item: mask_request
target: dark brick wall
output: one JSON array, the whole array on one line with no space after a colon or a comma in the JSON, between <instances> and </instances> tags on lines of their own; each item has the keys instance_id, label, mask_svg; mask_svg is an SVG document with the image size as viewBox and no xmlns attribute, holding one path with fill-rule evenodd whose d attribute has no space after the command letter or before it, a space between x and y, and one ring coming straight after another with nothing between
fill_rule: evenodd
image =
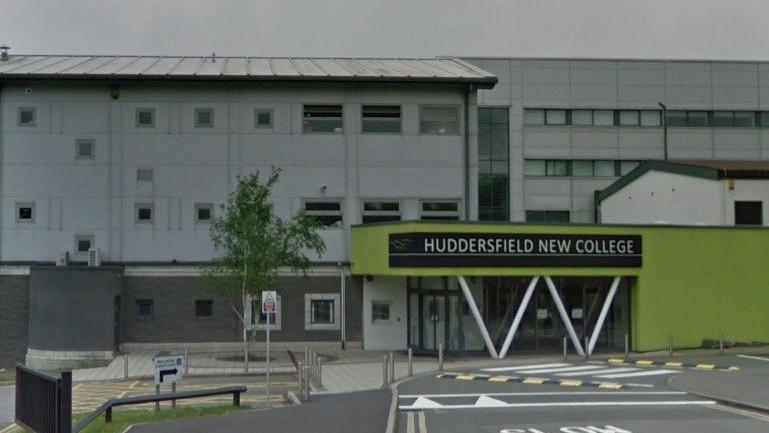
<instances>
[{"instance_id":1,"label":"dark brick wall","mask_svg":"<svg viewBox=\"0 0 769 433\"><path fill-rule=\"evenodd\" d=\"M2 276L0 280L0 368L10 368L17 362L23 362L27 350L29 313L29 276Z\"/></svg>"},{"instance_id":2,"label":"dark brick wall","mask_svg":"<svg viewBox=\"0 0 769 433\"><path fill-rule=\"evenodd\" d=\"M226 298L218 295L210 289L205 277L126 277L124 281L122 341L130 343L185 342L220 342L241 341L242 329ZM304 294L309 293L340 293L340 277L305 277L283 277L277 289L282 299L282 317L281 330L271 332L271 341L338 341L342 338L339 330L304 330ZM347 299L347 341L360 341L362 333L361 325L362 305L362 279L349 276L346 283ZM194 303L195 299L212 299L214 303L213 317L209 319L196 319ZM152 299L154 306L153 317L149 319L138 319L135 310L136 299ZM266 337L264 331L257 331L256 340L263 341Z\"/></svg>"}]
</instances>

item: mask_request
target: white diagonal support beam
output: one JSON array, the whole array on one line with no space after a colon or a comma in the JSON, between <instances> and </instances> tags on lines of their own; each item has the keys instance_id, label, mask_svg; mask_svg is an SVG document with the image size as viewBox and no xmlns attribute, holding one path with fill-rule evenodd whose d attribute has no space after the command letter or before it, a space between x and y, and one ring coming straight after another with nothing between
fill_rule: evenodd
<instances>
[{"instance_id":1,"label":"white diagonal support beam","mask_svg":"<svg viewBox=\"0 0 769 433\"><path fill-rule=\"evenodd\" d=\"M605 320L612 303L617 291L621 278L622 277L616 276L613 280L606 298L598 318L588 345L588 354L592 355L595 346L603 326Z\"/></svg>"},{"instance_id":2,"label":"white diagonal support beam","mask_svg":"<svg viewBox=\"0 0 769 433\"><path fill-rule=\"evenodd\" d=\"M463 276L457 276L457 279L467 302L478 326L490 355L494 358L498 358L496 350L491 340L490 336L481 316L468 285Z\"/></svg>"},{"instance_id":3,"label":"white diagonal support beam","mask_svg":"<svg viewBox=\"0 0 769 433\"><path fill-rule=\"evenodd\" d=\"M585 353L568 315L560 298L552 280L549 276L545 276L544 278L549 291L558 310L562 320L569 334L572 343L580 356L584 356Z\"/></svg>"},{"instance_id":4,"label":"white diagonal support beam","mask_svg":"<svg viewBox=\"0 0 769 433\"><path fill-rule=\"evenodd\" d=\"M509 349L520 324L526 309L529 303L540 277L535 275L531 280L523 297L520 305L517 311L499 354L499 358L504 358L506 355Z\"/></svg>"}]
</instances>

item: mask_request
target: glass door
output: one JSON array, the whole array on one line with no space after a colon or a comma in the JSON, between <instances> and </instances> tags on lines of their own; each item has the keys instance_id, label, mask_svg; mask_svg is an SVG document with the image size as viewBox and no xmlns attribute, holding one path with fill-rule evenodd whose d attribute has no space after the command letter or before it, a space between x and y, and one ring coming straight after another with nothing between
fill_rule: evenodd
<instances>
[{"instance_id":1,"label":"glass door","mask_svg":"<svg viewBox=\"0 0 769 433\"><path fill-rule=\"evenodd\" d=\"M438 351L438 344L444 344L444 349L446 348L445 343L446 322L445 297L441 295L421 295L422 299L422 328L423 342L422 349L429 351Z\"/></svg>"}]
</instances>

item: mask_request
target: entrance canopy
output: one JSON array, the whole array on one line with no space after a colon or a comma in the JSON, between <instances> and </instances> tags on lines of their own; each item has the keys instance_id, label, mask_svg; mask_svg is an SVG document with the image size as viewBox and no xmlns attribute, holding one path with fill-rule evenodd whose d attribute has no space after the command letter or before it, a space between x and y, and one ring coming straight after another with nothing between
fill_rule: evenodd
<instances>
[{"instance_id":1,"label":"entrance canopy","mask_svg":"<svg viewBox=\"0 0 769 433\"><path fill-rule=\"evenodd\" d=\"M736 341L764 341L769 333L769 324L763 319L769 316L769 268L766 251L769 244L769 230L761 228L684 226L576 225L539 225L508 223L406 221L354 226L352 230L351 274L365 276L375 284L379 278L416 278L443 277L456 281L483 338L486 349L491 355L503 355L508 350L536 287L549 293L553 305L541 320L552 320L553 312L562 322L572 346L578 352L591 352L619 287L627 287L630 319L628 329L634 350L656 350L666 347L670 335L678 347L700 347L704 340L717 338L723 334ZM572 308L562 298L571 294L557 283L572 278L602 278L611 282L595 307L594 332L575 330L575 318L587 312ZM520 277L528 279L525 290L512 289L503 291L487 289L486 308L480 308L468 284L471 280L488 281L488 277ZM506 308L497 323L504 323L503 332L495 334L489 323L494 321L488 303L497 296L516 296L516 308ZM585 291L581 299L594 299L592 292ZM433 304L420 301L428 310ZM433 317L429 311L421 317ZM551 302L541 298L538 303Z\"/></svg>"}]
</instances>

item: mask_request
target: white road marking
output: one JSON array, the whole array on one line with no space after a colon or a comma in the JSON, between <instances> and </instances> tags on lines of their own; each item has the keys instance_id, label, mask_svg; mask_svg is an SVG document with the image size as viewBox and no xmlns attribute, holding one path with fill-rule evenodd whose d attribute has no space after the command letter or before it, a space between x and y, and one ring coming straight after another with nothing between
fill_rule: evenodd
<instances>
[{"instance_id":1,"label":"white road marking","mask_svg":"<svg viewBox=\"0 0 769 433\"><path fill-rule=\"evenodd\" d=\"M13 423L2 429L0 429L0 433L4 433L9 432L18 427L17 426L15 423Z\"/></svg>"},{"instance_id":2,"label":"white road marking","mask_svg":"<svg viewBox=\"0 0 769 433\"><path fill-rule=\"evenodd\" d=\"M633 368L601 368L601 369L583 372L565 373L560 373L555 376L582 376L604 374L618 373L625 372L638 371L641 369Z\"/></svg>"},{"instance_id":3,"label":"white road marking","mask_svg":"<svg viewBox=\"0 0 769 433\"><path fill-rule=\"evenodd\" d=\"M649 370L645 371L624 373L612 374L600 375L595 377L602 378L612 379L621 378L639 377L646 376L651 376L669 374L674 374L679 373L679 371L671 370L659 369L661 370Z\"/></svg>"},{"instance_id":4,"label":"white road marking","mask_svg":"<svg viewBox=\"0 0 769 433\"><path fill-rule=\"evenodd\" d=\"M713 409L718 410L730 413L748 417L764 421L769 423L769 416L759 413L736 408L718 404L709 407Z\"/></svg>"},{"instance_id":5,"label":"white road marking","mask_svg":"<svg viewBox=\"0 0 769 433\"><path fill-rule=\"evenodd\" d=\"M506 407L508 403L506 403L500 400L489 397L485 395L481 395L476 402L475 406L480 407Z\"/></svg>"},{"instance_id":6,"label":"white road marking","mask_svg":"<svg viewBox=\"0 0 769 433\"><path fill-rule=\"evenodd\" d=\"M443 406L441 404L427 398L423 396L419 396L413 404L413 406L417 406L425 408L439 408Z\"/></svg>"},{"instance_id":7,"label":"white road marking","mask_svg":"<svg viewBox=\"0 0 769 433\"><path fill-rule=\"evenodd\" d=\"M739 354L741 355L735 355L738 357L747 359L758 360L762 361L769 362L769 358L765 358L756 356L747 355L743 355Z\"/></svg>"},{"instance_id":8,"label":"white road marking","mask_svg":"<svg viewBox=\"0 0 769 433\"><path fill-rule=\"evenodd\" d=\"M466 393L444 394L409 394L399 395L399 398L453 398L473 397L488 396L532 396L555 395L559 396L572 395L687 395L687 392L677 391L565 391L561 392L523 392L501 393Z\"/></svg>"},{"instance_id":9,"label":"white road marking","mask_svg":"<svg viewBox=\"0 0 769 433\"><path fill-rule=\"evenodd\" d=\"M426 421L424 412L419 412L418 415L419 433L427 433Z\"/></svg>"},{"instance_id":10,"label":"white road marking","mask_svg":"<svg viewBox=\"0 0 769 433\"><path fill-rule=\"evenodd\" d=\"M430 406L427 407L418 405L416 401L413 405L406 405L398 406L400 410L444 409L460 409L483 408L522 408L545 407L596 407L619 406L676 406L699 405L712 405L717 403L712 400L683 400L681 401L601 401L577 402L542 402L520 403L507 403L503 406L497 404L488 407L475 404L448 405Z\"/></svg>"},{"instance_id":11,"label":"white road marking","mask_svg":"<svg viewBox=\"0 0 769 433\"><path fill-rule=\"evenodd\" d=\"M414 414L414 412L408 412L407 415L407 433L415 433Z\"/></svg>"},{"instance_id":12,"label":"white road marking","mask_svg":"<svg viewBox=\"0 0 769 433\"><path fill-rule=\"evenodd\" d=\"M524 365L504 367L499 367L482 369L482 371L488 371L492 372L501 371L514 371L530 369L546 368L563 367L569 366L572 364L558 363L553 363L551 364L542 364Z\"/></svg>"},{"instance_id":13,"label":"white road marking","mask_svg":"<svg viewBox=\"0 0 769 433\"><path fill-rule=\"evenodd\" d=\"M520 373L528 374L535 374L556 373L572 371L595 370L601 369L603 367L592 365L583 365L581 366L575 366L555 368L550 368L530 370L524 371Z\"/></svg>"}]
</instances>

